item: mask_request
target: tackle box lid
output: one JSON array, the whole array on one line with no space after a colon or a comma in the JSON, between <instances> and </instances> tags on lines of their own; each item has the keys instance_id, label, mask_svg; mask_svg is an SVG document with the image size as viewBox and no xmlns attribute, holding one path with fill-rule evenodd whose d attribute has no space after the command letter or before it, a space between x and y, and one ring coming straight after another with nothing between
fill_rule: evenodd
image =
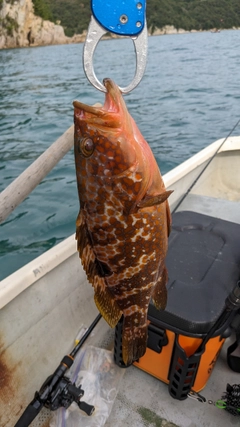
<instances>
[{"instance_id":1,"label":"tackle box lid","mask_svg":"<svg viewBox=\"0 0 240 427\"><path fill-rule=\"evenodd\" d=\"M181 211L174 214L172 218L173 222L172 229L169 239L169 247L166 260L169 280L167 285L168 295L167 305L165 311L158 311L150 302L148 317L150 321L175 332L193 336L207 333L216 321L224 308L226 298L238 282L240 275L240 225L232 222L189 211Z\"/></svg>"}]
</instances>

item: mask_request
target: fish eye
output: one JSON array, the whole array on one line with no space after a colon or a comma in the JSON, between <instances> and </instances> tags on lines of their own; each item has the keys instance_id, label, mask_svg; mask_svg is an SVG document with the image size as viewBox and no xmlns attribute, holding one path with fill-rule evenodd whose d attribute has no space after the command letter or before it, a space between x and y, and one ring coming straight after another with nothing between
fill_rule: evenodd
<instances>
[{"instance_id":1,"label":"fish eye","mask_svg":"<svg viewBox=\"0 0 240 427\"><path fill-rule=\"evenodd\" d=\"M94 147L94 143L91 138L85 137L87 138L80 138L78 142L78 149L79 153L83 155L85 157L90 157L92 154L94 150L95 146Z\"/></svg>"}]
</instances>

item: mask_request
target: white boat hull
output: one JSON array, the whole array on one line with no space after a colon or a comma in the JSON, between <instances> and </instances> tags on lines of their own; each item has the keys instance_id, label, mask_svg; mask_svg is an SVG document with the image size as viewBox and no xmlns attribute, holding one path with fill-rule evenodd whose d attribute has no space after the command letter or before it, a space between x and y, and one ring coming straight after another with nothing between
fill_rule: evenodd
<instances>
[{"instance_id":1,"label":"white boat hull","mask_svg":"<svg viewBox=\"0 0 240 427\"><path fill-rule=\"evenodd\" d=\"M74 345L74 340L82 326L89 326L98 313L93 300L93 289L87 281L78 256L74 235L0 282L0 425L10 427L14 425L25 407L32 399L36 390L39 389L46 377L54 371L64 355L68 353ZM150 408L156 416L170 421L181 427L217 427L236 425L234 417L207 404L203 405L188 399L184 402L176 401L170 398L166 385L134 367L130 367L125 375L115 404L106 426L145 426L148 412L143 408ZM217 157L213 160L188 197L181 206L181 210L188 209L198 211L202 210L210 215L240 223L239 192L240 178L240 137L232 137L225 143ZM199 174L223 140L219 140L163 176L166 186L175 191L169 200L173 209ZM204 391L208 399L220 398L226 386L226 381L232 384L240 381L226 366L224 349L211 378ZM112 348L113 333L102 319L95 332L94 345ZM33 425L46 427L49 414L45 409L42 416L35 420ZM200 201L199 197L205 198L205 206ZM234 179L230 177L230 170L234 175ZM227 378L223 382L223 373ZM213 198L216 204L210 203Z\"/></svg>"}]
</instances>

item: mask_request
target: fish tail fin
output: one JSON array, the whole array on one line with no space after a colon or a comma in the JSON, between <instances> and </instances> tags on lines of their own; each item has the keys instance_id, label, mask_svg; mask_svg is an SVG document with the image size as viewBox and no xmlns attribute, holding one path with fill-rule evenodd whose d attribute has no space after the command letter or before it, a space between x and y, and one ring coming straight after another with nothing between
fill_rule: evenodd
<instances>
[{"instance_id":1,"label":"fish tail fin","mask_svg":"<svg viewBox=\"0 0 240 427\"><path fill-rule=\"evenodd\" d=\"M131 315L124 315L122 334L122 356L124 364L128 366L129 365L144 355L146 350L147 344L147 338L148 334L147 329L147 314L148 313L144 314L136 312Z\"/></svg>"}]
</instances>

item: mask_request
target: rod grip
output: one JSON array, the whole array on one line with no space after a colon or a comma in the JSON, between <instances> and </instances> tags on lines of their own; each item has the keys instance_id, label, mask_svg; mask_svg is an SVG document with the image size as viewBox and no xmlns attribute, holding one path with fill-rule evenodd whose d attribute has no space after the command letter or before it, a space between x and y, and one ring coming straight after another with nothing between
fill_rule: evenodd
<instances>
[{"instance_id":1,"label":"rod grip","mask_svg":"<svg viewBox=\"0 0 240 427\"><path fill-rule=\"evenodd\" d=\"M43 403L42 403L38 400L33 400L27 407L17 422L14 427L28 427L38 414L42 408L43 407Z\"/></svg>"}]
</instances>

